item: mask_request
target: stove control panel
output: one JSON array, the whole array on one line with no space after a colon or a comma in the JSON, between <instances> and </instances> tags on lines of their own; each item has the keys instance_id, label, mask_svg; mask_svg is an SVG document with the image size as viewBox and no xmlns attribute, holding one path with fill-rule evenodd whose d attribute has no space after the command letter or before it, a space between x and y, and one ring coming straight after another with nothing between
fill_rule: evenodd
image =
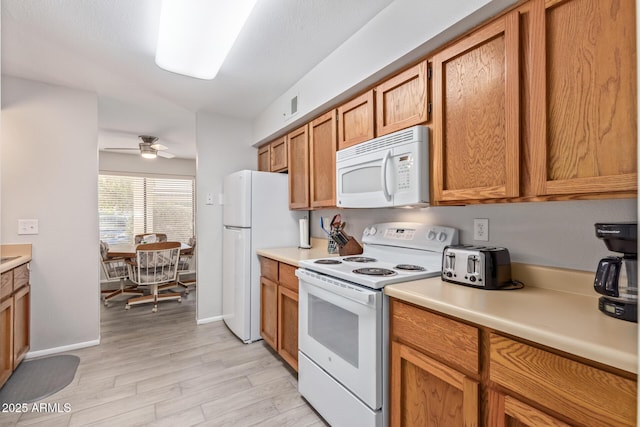
<instances>
[{"instance_id":1,"label":"stove control panel","mask_svg":"<svg viewBox=\"0 0 640 427\"><path fill-rule=\"evenodd\" d=\"M458 231L456 228L432 225L428 224L403 222L377 223L376 224L366 227L363 233L362 242L368 244L375 244L391 246L395 246L425 250L442 251L446 245L458 244Z\"/></svg>"}]
</instances>

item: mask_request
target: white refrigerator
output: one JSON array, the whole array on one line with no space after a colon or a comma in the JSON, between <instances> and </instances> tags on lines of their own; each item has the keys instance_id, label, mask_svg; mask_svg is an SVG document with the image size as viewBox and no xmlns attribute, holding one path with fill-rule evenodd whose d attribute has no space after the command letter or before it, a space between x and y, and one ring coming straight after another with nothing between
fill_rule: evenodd
<instances>
[{"instance_id":1,"label":"white refrigerator","mask_svg":"<svg viewBox=\"0 0 640 427\"><path fill-rule=\"evenodd\" d=\"M223 231L222 301L223 320L232 332L245 343L260 340L260 266L256 249L279 247L296 247L299 242L299 220L308 214L304 211L290 211L288 207L288 178L286 174L242 170L226 176L224 180Z\"/></svg>"}]
</instances>

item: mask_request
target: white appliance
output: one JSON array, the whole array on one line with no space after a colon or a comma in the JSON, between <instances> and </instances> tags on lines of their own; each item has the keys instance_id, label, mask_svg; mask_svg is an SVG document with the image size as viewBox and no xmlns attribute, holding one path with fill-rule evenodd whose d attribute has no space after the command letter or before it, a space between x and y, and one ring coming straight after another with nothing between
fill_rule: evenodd
<instances>
[{"instance_id":1,"label":"white appliance","mask_svg":"<svg viewBox=\"0 0 640 427\"><path fill-rule=\"evenodd\" d=\"M406 206L412 205L427 206L429 202L429 157L428 128L424 126L416 126L364 142L338 151L336 155L336 194L337 206L343 208L372 208Z\"/></svg>"},{"instance_id":2,"label":"white appliance","mask_svg":"<svg viewBox=\"0 0 640 427\"><path fill-rule=\"evenodd\" d=\"M298 383L299 391L330 425L356 427L386 426L388 422L388 299L382 292L384 285L440 275L444 247L458 242L458 229L415 223L383 223L370 226L363 231L363 255L300 261L296 274L299 279L299 336Z\"/></svg>"},{"instance_id":3,"label":"white appliance","mask_svg":"<svg viewBox=\"0 0 640 427\"><path fill-rule=\"evenodd\" d=\"M260 340L260 271L259 258L255 251L260 248L297 246L299 239L299 221L307 212L290 211L288 207L288 180L286 174L242 170L224 177L223 236L222 299L222 313L224 321L231 331L245 343Z\"/></svg>"}]
</instances>

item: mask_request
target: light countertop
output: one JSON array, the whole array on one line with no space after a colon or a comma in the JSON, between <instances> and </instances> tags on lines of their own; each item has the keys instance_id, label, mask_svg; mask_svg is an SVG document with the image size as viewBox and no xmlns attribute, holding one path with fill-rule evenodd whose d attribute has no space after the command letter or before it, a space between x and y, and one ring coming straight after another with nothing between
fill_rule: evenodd
<instances>
[{"instance_id":1,"label":"light countertop","mask_svg":"<svg viewBox=\"0 0 640 427\"><path fill-rule=\"evenodd\" d=\"M389 296L464 320L500 331L556 349L633 373L638 373L637 359L638 337L637 324L609 317L598 310L598 294L588 295L531 286L516 290L490 291L443 282L439 277L385 286L385 293Z\"/></svg>"},{"instance_id":2,"label":"light countertop","mask_svg":"<svg viewBox=\"0 0 640 427\"><path fill-rule=\"evenodd\" d=\"M0 254L2 258L9 257L14 258L0 264L0 273L10 270L23 264L31 261L32 248L32 244L8 244L0 246Z\"/></svg>"},{"instance_id":3,"label":"light countertop","mask_svg":"<svg viewBox=\"0 0 640 427\"><path fill-rule=\"evenodd\" d=\"M296 247L272 248L255 250L258 255L262 256L298 267L298 261L302 260L332 257L338 256L338 254L329 254L327 250L328 242L326 239L312 238L311 241L311 249L304 249Z\"/></svg>"},{"instance_id":4,"label":"light countertop","mask_svg":"<svg viewBox=\"0 0 640 427\"><path fill-rule=\"evenodd\" d=\"M597 307L599 295L592 290L593 273L579 271L512 263L512 276L524 282L526 288L512 291L489 291L443 282L439 277L385 286L385 293L389 296L464 320L626 371L637 373L638 324L612 318L600 312ZM260 255L296 266L300 260L330 257L327 251L327 241L322 239L312 239L312 249L286 248L261 249L256 252Z\"/></svg>"}]
</instances>

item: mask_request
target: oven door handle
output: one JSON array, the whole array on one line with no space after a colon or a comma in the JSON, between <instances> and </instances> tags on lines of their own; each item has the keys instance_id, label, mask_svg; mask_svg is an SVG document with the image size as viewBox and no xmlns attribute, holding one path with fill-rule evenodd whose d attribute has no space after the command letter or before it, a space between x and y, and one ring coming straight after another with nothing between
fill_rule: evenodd
<instances>
[{"instance_id":1,"label":"oven door handle","mask_svg":"<svg viewBox=\"0 0 640 427\"><path fill-rule=\"evenodd\" d=\"M346 284L340 283L329 278L321 278L309 275L303 272L299 274L299 270L296 270L295 274L299 277L300 281L312 286L319 288L331 293L335 294L366 306L370 306L375 307L377 303L376 291L361 288L356 289Z\"/></svg>"}]
</instances>

